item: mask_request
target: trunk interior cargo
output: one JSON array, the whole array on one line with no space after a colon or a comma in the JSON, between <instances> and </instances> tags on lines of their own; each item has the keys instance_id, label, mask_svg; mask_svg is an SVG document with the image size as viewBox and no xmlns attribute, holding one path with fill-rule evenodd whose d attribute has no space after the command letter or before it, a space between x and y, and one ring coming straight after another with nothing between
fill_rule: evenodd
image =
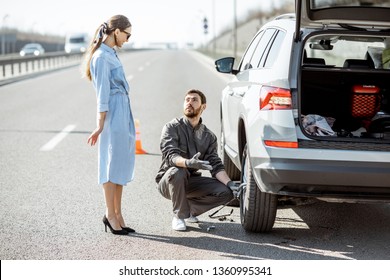
<instances>
[{"instance_id":1,"label":"trunk interior cargo","mask_svg":"<svg viewBox=\"0 0 390 280\"><path fill-rule=\"evenodd\" d=\"M302 130L311 138L322 140L376 143L390 144L390 71L382 70L368 70L335 68L307 67L303 66L301 74L300 109ZM304 123L304 118L311 115L319 116L326 120L333 133L332 135L316 134L309 131L302 123Z\"/></svg>"}]
</instances>

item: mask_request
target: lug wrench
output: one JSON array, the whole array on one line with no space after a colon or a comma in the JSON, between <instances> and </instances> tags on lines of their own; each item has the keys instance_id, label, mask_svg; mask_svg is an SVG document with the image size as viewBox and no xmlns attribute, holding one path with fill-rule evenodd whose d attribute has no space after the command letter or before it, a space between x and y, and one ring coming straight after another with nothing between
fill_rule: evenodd
<instances>
[{"instance_id":1,"label":"lug wrench","mask_svg":"<svg viewBox=\"0 0 390 280\"><path fill-rule=\"evenodd\" d=\"M221 218L229 216L233 213L233 209L231 209L230 213L216 216L215 215L221 210L236 199L239 200L240 196L241 196L242 192L246 185L246 183L242 183L237 187L236 187L230 189L233 191L234 198L222 206L214 212L208 216L211 218Z\"/></svg>"}]
</instances>

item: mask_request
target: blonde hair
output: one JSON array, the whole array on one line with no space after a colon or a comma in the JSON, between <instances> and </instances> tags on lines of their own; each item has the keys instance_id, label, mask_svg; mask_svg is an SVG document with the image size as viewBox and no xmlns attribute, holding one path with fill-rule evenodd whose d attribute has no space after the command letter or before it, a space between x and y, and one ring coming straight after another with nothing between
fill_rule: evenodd
<instances>
[{"instance_id":1,"label":"blonde hair","mask_svg":"<svg viewBox=\"0 0 390 280\"><path fill-rule=\"evenodd\" d=\"M100 25L95 32L94 38L91 42L85 56L84 63L84 68L83 72L87 79L91 81L92 79L90 68L90 64L92 59L92 57L95 52L101 45L103 41L104 35L109 35L117 29L123 31L129 27L131 27L131 24L127 17L122 15L116 15L111 17L108 21Z\"/></svg>"}]
</instances>

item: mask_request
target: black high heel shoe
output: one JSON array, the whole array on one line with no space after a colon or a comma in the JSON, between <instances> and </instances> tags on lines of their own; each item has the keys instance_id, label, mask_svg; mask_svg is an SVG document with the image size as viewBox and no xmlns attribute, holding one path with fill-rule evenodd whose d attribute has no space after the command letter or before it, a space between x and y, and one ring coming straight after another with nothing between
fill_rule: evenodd
<instances>
[{"instance_id":1,"label":"black high heel shoe","mask_svg":"<svg viewBox=\"0 0 390 280\"><path fill-rule=\"evenodd\" d=\"M123 231L124 230L129 233L134 233L135 231L135 230L129 227L121 227Z\"/></svg>"},{"instance_id":2,"label":"black high heel shoe","mask_svg":"<svg viewBox=\"0 0 390 280\"><path fill-rule=\"evenodd\" d=\"M107 233L107 226L108 226L111 232L112 233L118 235L127 235L128 233L127 231L122 228L121 230L114 230L110 224L106 216L103 217L103 222L105 226L105 230Z\"/></svg>"}]
</instances>

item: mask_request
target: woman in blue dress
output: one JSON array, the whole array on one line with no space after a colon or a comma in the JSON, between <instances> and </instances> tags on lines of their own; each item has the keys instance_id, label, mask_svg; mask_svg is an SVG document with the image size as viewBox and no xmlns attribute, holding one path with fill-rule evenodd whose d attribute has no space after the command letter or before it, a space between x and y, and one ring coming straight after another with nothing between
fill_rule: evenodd
<instances>
[{"instance_id":1,"label":"woman in blue dress","mask_svg":"<svg viewBox=\"0 0 390 280\"><path fill-rule=\"evenodd\" d=\"M103 220L106 232L108 226L113 234L125 235L135 231L131 228L126 227L121 208L123 186L133 180L135 155L135 129L129 97L129 86L126 80L122 65L117 56L114 47L120 48L131 36L132 25L126 17L120 14L112 17L98 28L95 34L95 39L91 44L86 57L86 66L85 73L88 79L92 81L97 95L97 127L89 136L87 142L92 146L98 143L98 183L103 186L106 206L106 210Z\"/></svg>"}]
</instances>

